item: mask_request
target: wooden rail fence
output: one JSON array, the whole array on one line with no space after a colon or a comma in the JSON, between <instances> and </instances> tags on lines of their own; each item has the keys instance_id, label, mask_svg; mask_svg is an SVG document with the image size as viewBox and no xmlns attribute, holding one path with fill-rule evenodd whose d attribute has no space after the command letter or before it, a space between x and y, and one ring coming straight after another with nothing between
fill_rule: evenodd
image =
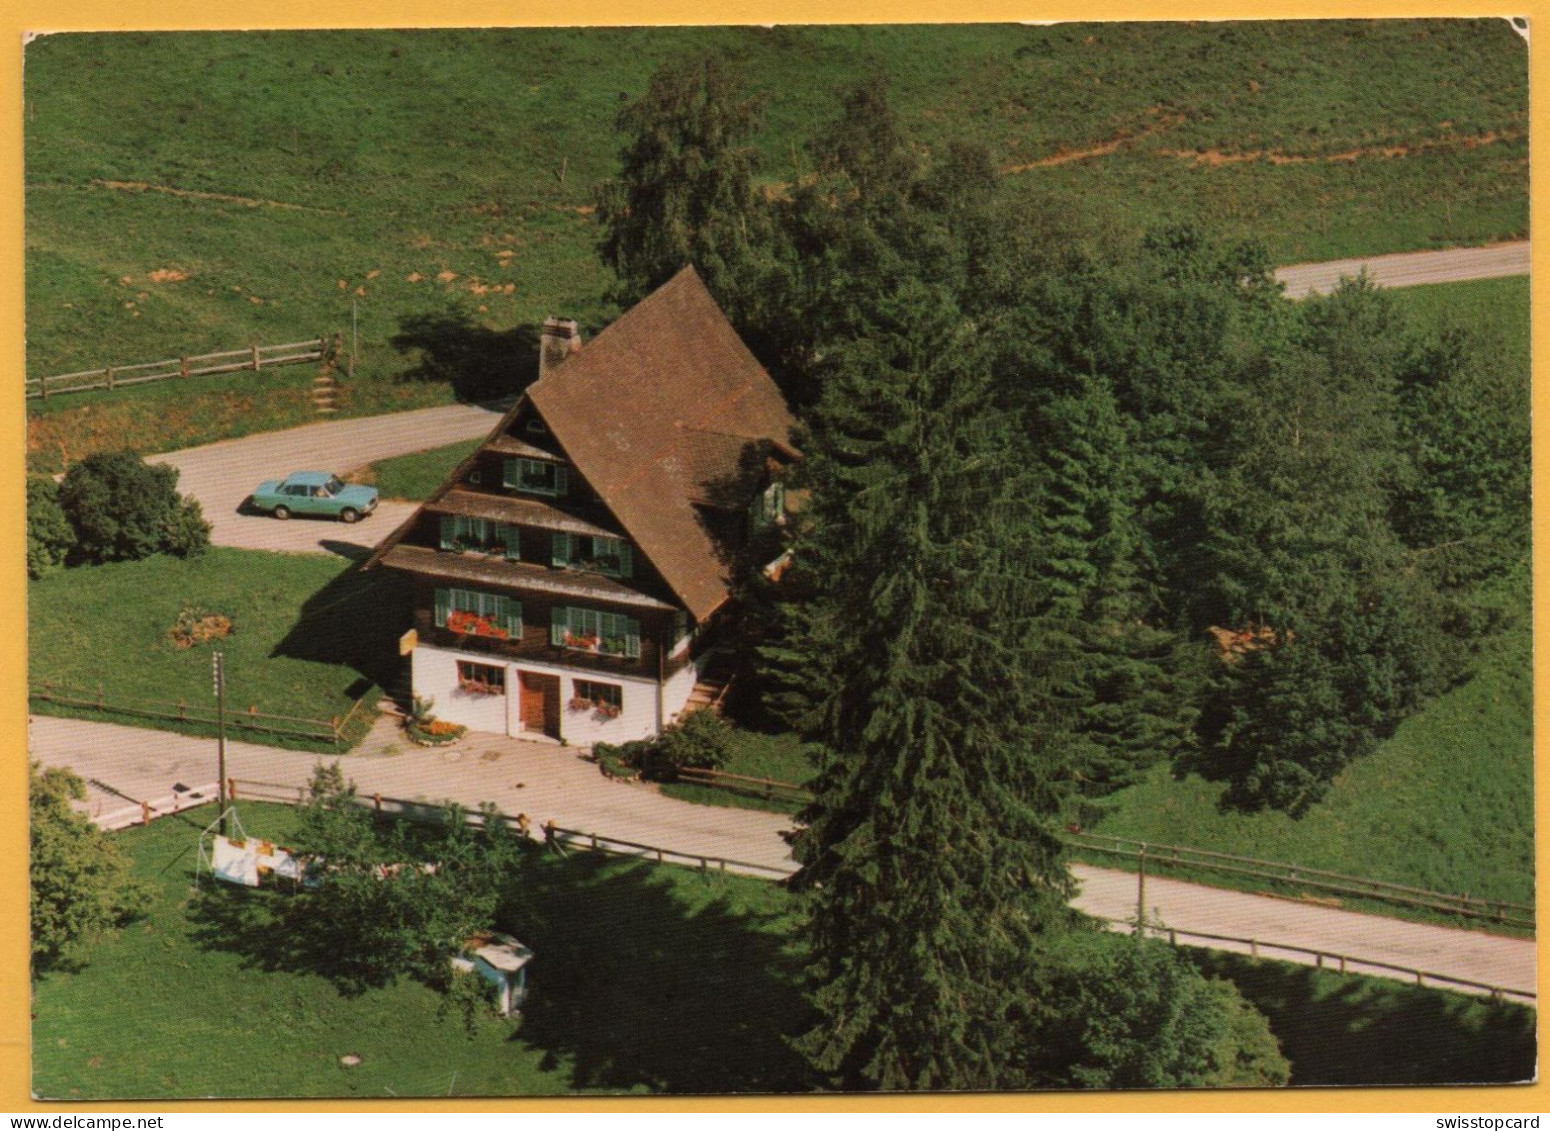
<instances>
[{"instance_id":1,"label":"wooden rail fence","mask_svg":"<svg viewBox=\"0 0 1550 1131\"><path fill-rule=\"evenodd\" d=\"M329 350L327 338L320 338L268 346L253 345L245 349L186 356L159 361L107 367L88 371L26 379L26 399L46 399L53 396L99 389L115 390L152 382L242 371L260 372L264 368L323 360Z\"/></svg>"},{"instance_id":2,"label":"wooden rail fence","mask_svg":"<svg viewBox=\"0 0 1550 1131\"><path fill-rule=\"evenodd\" d=\"M560 827L552 823L535 827L523 813L513 816L499 812L497 817L509 828L524 836L539 837L562 852L572 848L663 863L695 867L703 871L730 872L779 880L787 876L796 868L770 865L640 843L602 834ZM307 787L230 777L228 794L231 798L278 802L300 806L307 802ZM375 793L370 795L356 795L356 804L387 814L425 822L440 822L446 809L439 804L401 799ZM464 820L468 824L483 828L486 816L477 810L464 810Z\"/></svg>"},{"instance_id":3,"label":"wooden rail fence","mask_svg":"<svg viewBox=\"0 0 1550 1131\"><path fill-rule=\"evenodd\" d=\"M1509 998L1535 1003L1536 993L1379 960L1278 941L1216 934L1148 923L1146 933L1176 946L1191 945L1187 940L1200 940L1210 949L1230 949L1213 943L1247 948L1250 957L1275 959L1275 953L1306 956L1315 967L1343 974L1371 973L1413 981L1416 986L1454 987L1486 994L1497 1000ZM538 836L561 852L577 849L662 863L695 867L704 872L735 873L780 881L788 877L795 869L676 850L558 826L551 822L534 830L525 815L510 816L499 812L496 817L522 836ZM233 778L228 779L228 795L234 802L241 798L305 805L307 787ZM418 821L441 821L445 811L443 806L374 794L355 798L357 805ZM1135 921L1100 919L1112 930L1135 930ZM464 821L481 828L486 820L483 813L464 810Z\"/></svg>"},{"instance_id":4,"label":"wooden rail fence","mask_svg":"<svg viewBox=\"0 0 1550 1131\"><path fill-rule=\"evenodd\" d=\"M1211 943L1223 943L1247 947L1251 958L1275 958L1270 952L1306 956L1315 967L1345 974L1379 972L1379 976L1401 976L1419 986L1459 987L1488 994L1494 999L1513 998L1534 1003L1536 991L1515 989L1374 959L1344 954L1296 944L1194 931L1150 923L1145 930L1149 937L1166 939L1172 946L1191 945L1180 940L1196 939ZM1133 921L1102 919L1113 930L1133 931L1136 925ZM1228 949L1209 946L1205 949Z\"/></svg>"},{"instance_id":5,"label":"wooden rail fence","mask_svg":"<svg viewBox=\"0 0 1550 1131\"><path fill-rule=\"evenodd\" d=\"M717 770L682 767L676 770L677 779L686 783L699 784L771 800L805 803L812 801L813 793L803 786L777 780L740 775Z\"/></svg>"},{"instance_id":6,"label":"wooden rail fence","mask_svg":"<svg viewBox=\"0 0 1550 1131\"><path fill-rule=\"evenodd\" d=\"M1126 859L1140 868L1161 866L1249 878L1335 896L1367 898L1399 906L1435 911L1531 931L1536 925L1533 906L1446 893L1336 872L1170 844L1158 844L1101 834L1080 832L1064 834L1064 841L1072 847ZM678 780L771 800L805 803L812 801L812 791L798 784L704 769L681 768L676 771Z\"/></svg>"},{"instance_id":7,"label":"wooden rail fence","mask_svg":"<svg viewBox=\"0 0 1550 1131\"><path fill-rule=\"evenodd\" d=\"M1340 896L1369 898L1397 905L1442 912L1514 927L1532 929L1535 925L1533 906L1431 891L1415 887L1334 872L1168 844L1157 844L1093 833L1071 833L1064 838L1073 847L1135 861L1139 869L1161 866L1201 870L1285 884Z\"/></svg>"},{"instance_id":8,"label":"wooden rail fence","mask_svg":"<svg viewBox=\"0 0 1550 1131\"><path fill-rule=\"evenodd\" d=\"M45 681L29 685L29 701L132 717L196 724L214 729L220 725L215 708L190 704L184 700L138 700L131 704L106 697L100 685L94 690L65 687ZM352 745L357 731L369 722L364 697L355 702L345 715L322 719L292 716L261 711L255 706L226 712L225 724L229 731L302 739L332 745L337 751Z\"/></svg>"}]
</instances>

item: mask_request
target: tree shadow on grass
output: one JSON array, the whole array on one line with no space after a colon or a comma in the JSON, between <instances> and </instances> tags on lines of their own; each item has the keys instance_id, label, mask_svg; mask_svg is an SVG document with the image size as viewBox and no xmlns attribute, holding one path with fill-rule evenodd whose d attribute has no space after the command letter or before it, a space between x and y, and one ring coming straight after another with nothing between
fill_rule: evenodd
<instances>
[{"instance_id":1,"label":"tree shadow on grass","mask_svg":"<svg viewBox=\"0 0 1550 1131\"><path fill-rule=\"evenodd\" d=\"M408 582L390 571L363 572L354 566L342 572L303 602L298 619L270 655L349 667L375 686L390 688L401 682L401 660L397 643L411 612ZM357 683L353 686L363 694L370 686Z\"/></svg>"},{"instance_id":2,"label":"tree shadow on grass","mask_svg":"<svg viewBox=\"0 0 1550 1131\"><path fill-rule=\"evenodd\" d=\"M481 401L514 396L522 392L538 375L539 330L529 324L501 332L479 325L460 312L408 315L401 320L399 333L393 336L389 343L402 354L418 354L418 361L404 373L407 379L449 383L460 401Z\"/></svg>"},{"instance_id":3,"label":"tree shadow on grass","mask_svg":"<svg viewBox=\"0 0 1550 1131\"><path fill-rule=\"evenodd\" d=\"M674 1094L809 1091L815 1086L800 1056L791 1050L784 1037L802 1031L809 1014L801 990L801 964L790 943L790 932L774 913L742 909L724 892L690 909L661 867L575 856L532 869L507 928L535 950L523 1023L514 1038L544 1051L546 1068L570 1064L573 1087L613 1090L637 1089ZM695 883L725 883L713 874Z\"/></svg>"},{"instance_id":4,"label":"tree shadow on grass","mask_svg":"<svg viewBox=\"0 0 1550 1131\"><path fill-rule=\"evenodd\" d=\"M1254 1006L1266 1015L1292 1068L1292 1085L1430 1085L1525 1082L1535 1076L1535 1011L1525 1006L1468 995L1416 987L1386 979L1350 976L1311 968L1195 950L1190 954L1203 973L1232 980Z\"/></svg>"},{"instance_id":5,"label":"tree shadow on grass","mask_svg":"<svg viewBox=\"0 0 1550 1131\"><path fill-rule=\"evenodd\" d=\"M513 1039L539 1051L546 1070L569 1065L573 1088L668 1093L765 1093L813 1090L814 1082L784 1036L803 1030L809 1017L801 988L801 964L778 913L740 908L719 877L668 876L660 866L588 856L532 856L512 876L496 923L532 948L536 955L528 970L530 995ZM326 978L348 997L383 983L383 978L363 978L350 956L354 926L283 892L242 888L209 881L190 904L191 937L198 945L237 954L248 969L309 973ZM685 900L681 882L708 884L705 900Z\"/></svg>"}]
</instances>

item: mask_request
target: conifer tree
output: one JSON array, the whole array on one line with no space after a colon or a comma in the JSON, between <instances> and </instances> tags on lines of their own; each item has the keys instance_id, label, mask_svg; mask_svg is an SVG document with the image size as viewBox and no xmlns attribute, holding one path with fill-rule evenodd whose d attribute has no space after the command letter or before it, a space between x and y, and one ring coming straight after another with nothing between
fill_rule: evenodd
<instances>
[{"instance_id":1,"label":"conifer tree","mask_svg":"<svg viewBox=\"0 0 1550 1131\"><path fill-rule=\"evenodd\" d=\"M1042 595L1027 552L1031 513L986 402L985 371L971 339L959 332L951 304L918 289L899 297L917 316L894 335L841 347L811 457L816 490L812 534L799 551L797 568L818 581L814 601L798 608L798 651L823 659L810 730L823 744L813 803L795 847L810 924L819 1024L798 1043L819 1070L844 1087L916 1088L1013 1086L1014 1053L1038 998L1030 957L1038 935L1067 923L1070 886L1051 821L1065 741L1047 691L1052 656L1035 634Z\"/></svg>"}]
</instances>

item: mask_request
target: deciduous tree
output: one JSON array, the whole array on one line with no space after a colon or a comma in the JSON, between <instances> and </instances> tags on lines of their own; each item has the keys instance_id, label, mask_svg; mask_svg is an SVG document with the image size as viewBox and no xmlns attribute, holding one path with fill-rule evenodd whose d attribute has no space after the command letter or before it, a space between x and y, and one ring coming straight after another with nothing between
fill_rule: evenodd
<instances>
[{"instance_id":1,"label":"deciduous tree","mask_svg":"<svg viewBox=\"0 0 1550 1131\"><path fill-rule=\"evenodd\" d=\"M101 933L128 920L144 908L145 887L132 878L130 860L115 841L70 804L86 798L85 784L78 775L64 768L44 768L34 761L29 767L30 899L32 957L34 973L80 961L92 941Z\"/></svg>"}]
</instances>

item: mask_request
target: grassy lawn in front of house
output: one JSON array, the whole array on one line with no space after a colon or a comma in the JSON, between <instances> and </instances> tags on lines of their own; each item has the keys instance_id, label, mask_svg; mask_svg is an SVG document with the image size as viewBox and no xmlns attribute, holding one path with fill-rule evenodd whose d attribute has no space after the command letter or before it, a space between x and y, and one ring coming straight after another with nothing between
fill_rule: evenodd
<instances>
[{"instance_id":1,"label":"grassy lawn in front of house","mask_svg":"<svg viewBox=\"0 0 1550 1131\"><path fill-rule=\"evenodd\" d=\"M202 709L213 708L210 653L218 647L224 655L229 720L234 736L280 743L276 736L241 731L240 715L252 705L261 712L321 720L342 717L364 698L359 714L370 715L372 702L398 674L397 635L408 614L394 615L405 599L401 580L386 571L366 574L334 557L311 554L281 554L216 547L189 561L159 555L142 561L77 567L55 572L29 585L29 680L101 694L106 702L142 708L182 701ZM220 640L179 648L171 633L184 609L223 615L231 620L231 634ZM33 710L205 733L211 728L70 708L33 700Z\"/></svg>"}]
</instances>

